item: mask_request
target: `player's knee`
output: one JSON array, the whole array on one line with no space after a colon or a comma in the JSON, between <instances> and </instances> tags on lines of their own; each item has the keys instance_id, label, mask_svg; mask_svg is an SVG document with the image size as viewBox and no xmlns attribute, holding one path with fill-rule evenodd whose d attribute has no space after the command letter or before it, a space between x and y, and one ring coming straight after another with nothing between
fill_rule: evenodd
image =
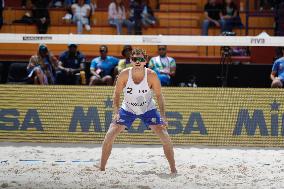
<instances>
[{"instance_id":1,"label":"player's knee","mask_svg":"<svg viewBox=\"0 0 284 189\"><path fill-rule=\"evenodd\" d=\"M122 126L116 125L111 125L110 129L108 130L107 134L112 135L116 135L120 133L120 131L121 133L124 128Z\"/></svg>"},{"instance_id":2,"label":"player's knee","mask_svg":"<svg viewBox=\"0 0 284 189\"><path fill-rule=\"evenodd\" d=\"M165 136L161 138L161 143L165 146L170 146L171 145L171 141L169 137L167 136Z\"/></svg>"}]
</instances>

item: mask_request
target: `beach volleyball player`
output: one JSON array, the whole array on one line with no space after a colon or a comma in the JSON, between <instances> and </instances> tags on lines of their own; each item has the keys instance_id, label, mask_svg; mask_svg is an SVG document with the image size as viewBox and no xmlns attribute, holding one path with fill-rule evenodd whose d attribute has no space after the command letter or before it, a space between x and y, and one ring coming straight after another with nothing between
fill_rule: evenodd
<instances>
[{"instance_id":1,"label":"beach volleyball player","mask_svg":"<svg viewBox=\"0 0 284 189\"><path fill-rule=\"evenodd\" d=\"M151 129L160 139L163 145L164 153L169 163L171 172L176 174L173 146L167 131L167 123L165 115L165 105L163 96L161 92L161 84L155 72L145 67L148 57L145 51L142 49L137 48L132 50L131 57L131 61L132 67L124 70L119 74L115 87L113 99L114 114L114 118L106 135L102 147L102 153L100 166L100 170L104 171L108 159L111 153L113 143L118 134L124 130L129 129L136 118L141 119L147 127ZM158 111L155 105L155 101L153 99L153 93L156 95L160 113ZM124 95L124 99L120 107L120 96L123 91Z\"/></svg>"}]
</instances>

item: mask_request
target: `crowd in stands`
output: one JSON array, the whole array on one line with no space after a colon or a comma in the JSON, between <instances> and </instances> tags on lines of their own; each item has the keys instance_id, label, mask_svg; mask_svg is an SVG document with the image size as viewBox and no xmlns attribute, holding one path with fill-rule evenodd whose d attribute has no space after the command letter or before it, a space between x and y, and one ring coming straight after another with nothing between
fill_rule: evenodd
<instances>
[{"instance_id":1,"label":"crowd in stands","mask_svg":"<svg viewBox=\"0 0 284 189\"><path fill-rule=\"evenodd\" d=\"M28 76L34 84L46 85L51 84L70 85L86 84L85 62L86 63L84 54L78 50L78 45L73 43L68 45L68 49L61 54L58 59L50 52L47 46L43 44L39 45L37 53L31 57L27 69ZM123 59L119 59L108 55L108 47L105 45L101 45L99 49L100 55L99 57L95 57L91 62L90 68L88 68L91 74L89 84L90 86L97 85L114 85L117 76L123 69L131 67L135 60L131 59L132 46L128 45L125 45L121 53L123 55ZM175 75L176 67L176 61L171 57L167 56L167 46L161 45L157 47L159 55L150 60L148 67L156 72L163 86L169 86L171 83L171 78Z\"/></svg>"},{"instance_id":2,"label":"crowd in stands","mask_svg":"<svg viewBox=\"0 0 284 189\"><path fill-rule=\"evenodd\" d=\"M38 29L38 33L43 34L47 33L50 22L49 7L62 7L66 9L66 14L62 19L69 23L77 24L77 33L79 34L83 33L83 30L90 31L94 22L91 20L96 8L96 0L22 0L22 8L29 8L21 21L17 20L14 22L31 23L35 23ZM150 26L154 26L158 24L158 20L156 18L148 0L128 0L125 4L126 0L113 0L108 6L108 25L115 27L118 35L123 34L122 26L127 28L127 34L142 35L142 29ZM208 0L204 7L205 18L201 25L201 35L208 35L208 29L211 27L215 27L220 28L221 32L227 31L231 31L235 28L243 28L243 24L239 15L240 7L236 0ZM270 9L275 11L276 28L282 28L283 24L283 12L284 4L283 0L256 0L255 3L259 10ZM2 14L4 6L4 0L0 0L0 28L3 23L3 18ZM281 35L282 30L276 29L275 33Z\"/></svg>"},{"instance_id":3,"label":"crowd in stands","mask_svg":"<svg viewBox=\"0 0 284 189\"><path fill-rule=\"evenodd\" d=\"M50 25L50 17L48 9L51 7L61 7L66 9L66 15L62 19L69 23L73 23L77 25L77 33L80 34L83 32L83 27L86 31L90 31L92 22L91 23L92 16L96 8L96 3L92 0L22 0L21 4L23 8L31 9L31 13L28 9L22 20L17 20L14 22L29 23L36 23L39 33L43 34L47 33L48 26ZM125 5L123 0L115 0L109 4L108 9L108 24L111 26L116 27L118 36L122 34L122 27L127 27L127 34L142 34L142 27L146 27L157 24L157 22L152 9L149 4L149 0L130 0L129 7ZM4 0L1 0L3 3L4 5ZM0 26L1 24L1 17L0 19Z\"/></svg>"},{"instance_id":4,"label":"crowd in stands","mask_svg":"<svg viewBox=\"0 0 284 189\"><path fill-rule=\"evenodd\" d=\"M132 48L129 44L123 48L122 53L123 59L119 59L115 57L108 55L108 46L102 45L99 50L100 56L93 59L89 68L85 68L86 62L84 54L78 50L78 44L69 44L67 50L60 55L58 59L51 53L46 45L40 45L37 54L31 57L28 65L27 70L29 76L35 84L77 84L102 85L114 85L116 77L122 70L131 66L131 52ZM92 23L91 19L96 7L95 1L91 0L22 0L21 4L23 8L27 8L27 12L22 19L14 22L35 23L40 34L46 34L49 26L51 22L49 12L49 7L61 7L66 9L66 14L62 19L67 21L76 25L78 34L83 33L83 30L90 31ZM108 25L115 27L118 35L123 34L122 26L127 28L127 34L141 35L143 28L156 25L158 22L148 0L129 0L127 6L123 0L113 0L108 6ZM201 28L201 35L208 35L208 31L210 27L216 27L220 28L220 33L225 32L230 32L235 28L242 28L243 26L239 13L239 6L235 0L209 0L204 6L204 12L205 18L202 23ZM161 44L158 48L158 56L151 58L149 61L148 67L154 70L157 74L163 86L167 86L171 84L172 77L176 74L176 63L173 57L167 57L167 46ZM276 15L276 35L284 36L284 0L257 0L256 3L260 11L266 9L275 11ZM281 79L277 78L278 69L284 67L279 63L274 66L271 78L273 81L273 86L280 86ZM5 6L4 0L0 0L0 30L3 23L3 10ZM85 69L89 69L90 75L90 79L86 79Z\"/></svg>"}]
</instances>

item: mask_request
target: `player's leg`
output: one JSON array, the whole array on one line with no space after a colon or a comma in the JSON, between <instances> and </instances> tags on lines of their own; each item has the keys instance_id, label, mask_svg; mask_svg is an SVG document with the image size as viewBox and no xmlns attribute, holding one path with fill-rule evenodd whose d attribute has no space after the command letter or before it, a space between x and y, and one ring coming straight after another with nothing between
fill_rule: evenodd
<instances>
[{"instance_id":1,"label":"player's leg","mask_svg":"<svg viewBox=\"0 0 284 189\"><path fill-rule=\"evenodd\" d=\"M171 173L176 173L177 171L175 165L174 152L172 143L169 135L165 127L163 127L159 125L152 125L150 126L149 126L154 133L159 137L162 143L163 147L164 153L169 163L171 171Z\"/></svg>"},{"instance_id":2,"label":"player's leg","mask_svg":"<svg viewBox=\"0 0 284 189\"><path fill-rule=\"evenodd\" d=\"M145 125L150 128L160 139L162 143L163 147L164 153L169 163L172 174L177 172L175 165L174 152L172 143L169 135L165 126L165 124L161 118L161 117L157 109L152 109L154 110L151 110L142 115L141 118Z\"/></svg>"},{"instance_id":3,"label":"player's leg","mask_svg":"<svg viewBox=\"0 0 284 189\"><path fill-rule=\"evenodd\" d=\"M116 124L111 124L111 126L108 131L103 142L102 149L101 161L100 166L100 170L103 171L105 170L105 167L108 159L111 153L113 143L115 139L121 131L122 132L125 128L125 126Z\"/></svg>"},{"instance_id":4,"label":"player's leg","mask_svg":"<svg viewBox=\"0 0 284 189\"><path fill-rule=\"evenodd\" d=\"M122 109L119 110L119 115L115 119L111 125L105 137L102 148L102 154L100 168L101 171L104 171L108 159L111 153L112 147L112 145L115 139L121 131L122 132L126 127L129 129L136 118L137 117L133 114Z\"/></svg>"}]
</instances>

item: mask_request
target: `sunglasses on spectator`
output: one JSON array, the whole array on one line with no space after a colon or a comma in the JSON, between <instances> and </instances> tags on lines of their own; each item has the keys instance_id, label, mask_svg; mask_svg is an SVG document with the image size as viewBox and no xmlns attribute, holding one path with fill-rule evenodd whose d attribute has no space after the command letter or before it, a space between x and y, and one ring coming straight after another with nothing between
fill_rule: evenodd
<instances>
[{"instance_id":1,"label":"sunglasses on spectator","mask_svg":"<svg viewBox=\"0 0 284 189\"><path fill-rule=\"evenodd\" d=\"M141 57L132 57L132 61L135 62L145 62L146 61L145 58Z\"/></svg>"},{"instance_id":2,"label":"sunglasses on spectator","mask_svg":"<svg viewBox=\"0 0 284 189\"><path fill-rule=\"evenodd\" d=\"M165 51L167 49L165 48L160 48L157 50L161 51Z\"/></svg>"},{"instance_id":3,"label":"sunglasses on spectator","mask_svg":"<svg viewBox=\"0 0 284 189\"><path fill-rule=\"evenodd\" d=\"M105 53L107 51L103 49L102 50L101 48L100 53Z\"/></svg>"}]
</instances>

